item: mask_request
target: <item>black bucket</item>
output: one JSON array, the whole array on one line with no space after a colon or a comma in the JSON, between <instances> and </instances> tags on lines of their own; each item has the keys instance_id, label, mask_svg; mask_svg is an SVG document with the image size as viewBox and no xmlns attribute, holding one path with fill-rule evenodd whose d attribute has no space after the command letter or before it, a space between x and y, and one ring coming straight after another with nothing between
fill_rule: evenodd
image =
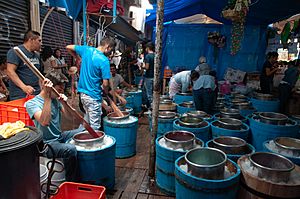
<instances>
[{"instance_id":1,"label":"black bucket","mask_svg":"<svg viewBox=\"0 0 300 199\"><path fill-rule=\"evenodd\" d=\"M37 199L41 198L40 180L39 167L39 152L38 145L42 145L42 134L37 132L34 128L29 129L31 130L21 132L10 138L4 140L0 140L0 169L1 173L0 182L0 199Z\"/></svg>"}]
</instances>

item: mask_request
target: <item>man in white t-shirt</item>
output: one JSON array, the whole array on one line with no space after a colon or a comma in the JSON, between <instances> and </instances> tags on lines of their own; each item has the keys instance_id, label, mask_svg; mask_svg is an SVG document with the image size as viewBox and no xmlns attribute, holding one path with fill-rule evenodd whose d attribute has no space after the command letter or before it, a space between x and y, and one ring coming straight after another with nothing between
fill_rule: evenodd
<instances>
[{"instance_id":1,"label":"man in white t-shirt","mask_svg":"<svg viewBox=\"0 0 300 199\"><path fill-rule=\"evenodd\" d=\"M113 82L113 88L111 89L115 90L121 85L123 85L125 87L130 88L133 86L129 84L128 84L121 75L116 73L116 66L114 64L110 64L110 68L111 74L112 75L111 79Z\"/></svg>"}]
</instances>

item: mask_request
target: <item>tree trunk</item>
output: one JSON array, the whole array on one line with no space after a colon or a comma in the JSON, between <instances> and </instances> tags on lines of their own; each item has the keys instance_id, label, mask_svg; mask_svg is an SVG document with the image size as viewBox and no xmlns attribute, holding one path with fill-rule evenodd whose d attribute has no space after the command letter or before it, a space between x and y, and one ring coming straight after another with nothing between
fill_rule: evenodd
<instances>
[{"instance_id":1,"label":"tree trunk","mask_svg":"<svg viewBox=\"0 0 300 199\"><path fill-rule=\"evenodd\" d=\"M149 168L149 172L148 174L152 179L155 175L155 155L156 157L155 140L156 136L158 127L158 113L159 109L160 91L160 78L162 55L162 39L163 29L164 7L164 0L158 0L157 3L156 25L156 31L155 48L154 69L154 73L153 94L153 100L152 105L153 109L152 114L152 127L151 138L150 149Z\"/></svg>"}]
</instances>

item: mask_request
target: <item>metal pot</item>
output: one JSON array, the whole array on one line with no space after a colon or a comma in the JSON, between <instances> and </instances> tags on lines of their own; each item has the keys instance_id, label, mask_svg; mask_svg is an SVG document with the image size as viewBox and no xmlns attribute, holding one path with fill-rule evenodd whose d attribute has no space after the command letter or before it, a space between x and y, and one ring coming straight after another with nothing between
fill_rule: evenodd
<instances>
[{"instance_id":1,"label":"metal pot","mask_svg":"<svg viewBox=\"0 0 300 199\"><path fill-rule=\"evenodd\" d=\"M95 138L90 135L87 131L85 131L74 135L72 139L74 140L76 146L79 146L87 148L93 148L99 146L103 143L103 140L105 136L105 133L101 131L95 132L100 136L97 138Z\"/></svg>"},{"instance_id":2,"label":"metal pot","mask_svg":"<svg viewBox=\"0 0 300 199\"><path fill-rule=\"evenodd\" d=\"M254 95L254 99L255 98L259 100L264 100L269 101L274 100L274 96L270 94L267 94L257 93Z\"/></svg>"},{"instance_id":3,"label":"metal pot","mask_svg":"<svg viewBox=\"0 0 300 199\"><path fill-rule=\"evenodd\" d=\"M215 138L212 141L215 147L216 148L221 150L227 154L244 154L248 147L246 142L242 139L237 137L226 136L223 136Z\"/></svg>"},{"instance_id":4,"label":"metal pot","mask_svg":"<svg viewBox=\"0 0 300 199\"><path fill-rule=\"evenodd\" d=\"M182 103L178 105L181 106L189 108L193 108L194 106L194 105L193 101L184 101L186 102L182 102Z\"/></svg>"},{"instance_id":5,"label":"metal pot","mask_svg":"<svg viewBox=\"0 0 300 199\"><path fill-rule=\"evenodd\" d=\"M190 128L194 128L201 127L204 122L205 121L201 118L192 117L188 116L184 116L180 117L178 121L181 127L182 126Z\"/></svg>"},{"instance_id":6,"label":"metal pot","mask_svg":"<svg viewBox=\"0 0 300 199\"><path fill-rule=\"evenodd\" d=\"M201 178L210 179L224 179L224 175L225 165L227 158L225 153L218 149L212 148L197 148L189 151L185 154L185 159L187 163L188 168L188 172L189 172L193 175Z\"/></svg>"},{"instance_id":7,"label":"metal pot","mask_svg":"<svg viewBox=\"0 0 300 199\"><path fill-rule=\"evenodd\" d=\"M170 100L170 97L167 95L161 95L160 98L160 100L166 100L164 99Z\"/></svg>"},{"instance_id":8,"label":"metal pot","mask_svg":"<svg viewBox=\"0 0 300 199\"><path fill-rule=\"evenodd\" d=\"M290 173L294 168L295 166L290 160L280 155L273 153L261 152L259 152L249 155L250 165L254 167L258 170L258 177L263 178L265 178L274 182L280 182L284 181L285 182L289 181Z\"/></svg>"},{"instance_id":9,"label":"metal pot","mask_svg":"<svg viewBox=\"0 0 300 199\"><path fill-rule=\"evenodd\" d=\"M243 124L240 120L231 118L221 118L217 121L220 127L225 129L234 130L241 130L241 129L243 125Z\"/></svg>"},{"instance_id":10,"label":"metal pot","mask_svg":"<svg viewBox=\"0 0 300 199\"><path fill-rule=\"evenodd\" d=\"M192 96L192 92L187 92L183 93L177 93L178 95L187 96Z\"/></svg>"},{"instance_id":11,"label":"metal pot","mask_svg":"<svg viewBox=\"0 0 300 199\"><path fill-rule=\"evenodd\" d=\"M160 111L158 115L158 118L165 119L172 119L177 117L177 114L175 112L167 111Z\"/></svg>"},{"instance_id":12,"label":"metal pot","mask_svg":"<svg viewBox=\"0 0 300 199\"><path fill-rule=\"evenodd\" d=\"M120 120L129 118L130 114L129 112L123 111L122 112L124 116L121 117L116 115L118 114L115 112L110 113L107 115L108 119L113 120Z\"/></svg>"},{"instance_id":13,"label":"metal pot","mask_svg":"<svg viewBox=\"0 0 300 199\"><path fill-rule=\"evenodd\" d=\"M195 137L195 135L194 134L187 131L170 131L163 135L164 138L167 146L168 147L175 149L175 150L178 149L188 150L192 148L194 143Z\"/></svg>"},{"instance_id":14,"label":"metal pot","mask_svg":"<svg viewBox=\"0 0 300 199\"><path fill-rule=\"evenodd\" d=\"M222 102L217 102L214 107L215 110L220 110L224 108L225 106L226 105Z\"/></svg>"},{"instance_id":15,"label":"metal pot","mask_svg":"<svg viewBox=\"0 0 300 199\"><path fill-rule=\"evenodd\" d=\"M221 109L220 112L222 117L225 118L231 118L240 119L241 115L240 116L240 111L238 109L228 108L223 108L225 109Z\"/></svg>"},{"instance_id":16,"label":"metal pot","mask_svg":"<svg viewBox=\"0 0 300 199\"><path fill-rule=\"evenodd\" d=\"M287 137L279 137L275 139L274 138L274 142L276 146L286 151L292 152L294 156L299 156L300 154L300 139L298 139Z\"/></svg>"},{"instance_id":17,"label":"metal pot","mask_svg":"<svg viewBox=\"0 0 300 199\"><path fill-rule=\"evenodd\" d=\"M236 109L243 110L250 110L254 109L251 105L251 103L249 102L242 102L238 103L233 103L233 107Z\"/></svg>"},{"instance_id":18,"label":"metal pot","mask_svg":"<svg viewBox=\"0 0 300 199\"><path fill-rule=\"evenodd\" d=\"M288 121L288 117L284 115L279 113L269 112L261 112L260 114L259 112L260 121L267 124L278 125L285 125Z\"/></svg>"},{"instance_id":19,"label":"metal pot","mask_svg":"<svg viewBox=\"0 0 300 199\"><path fill-rule=\"evenodd\" d=\"M240 103L248 102L247 101L246 99L237 99L235 98L231 100L232 105L233 104Z\"/></svg>"},{"instance_id":20,"label":"metal pot","mask_svg":"<svg viewBox=\"0 0 300 199\"><path fill-rule=\"evenodd\" d=\"M168 104L169 105L173 103L173 101L169 99L164 99L160 101L160 104Z\"/></svg>"},{"instance_id":21,"label":"metal pot","mask_svg":"<svg viewBox=\"0 0 300 199\"><path fill-rule=\"evenodd\" d=\"M237 100L239 99L240 100L245 100L248 98L244 95L240 94L235 94L237 95L232 95L233 98Z\"/></svg>"},{"instance_id":22,"label":"metal pot","mask_svg":"<svg viewBox=\"0 0 300 199\"><path fill-rule=\"evenodd\" d=\"M211 118L211 116L205 112L203 111L188 111L187 114L188 116L193 117L204 119L209 118Z\"/></svg>"}]
</instances>

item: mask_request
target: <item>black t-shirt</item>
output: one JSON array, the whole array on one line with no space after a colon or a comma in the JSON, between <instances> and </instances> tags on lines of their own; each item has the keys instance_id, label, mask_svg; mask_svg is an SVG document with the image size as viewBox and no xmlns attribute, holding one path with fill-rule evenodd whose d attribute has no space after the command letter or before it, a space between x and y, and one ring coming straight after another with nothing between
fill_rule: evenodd
<instances>
[{"instance_id":1,"label":"black t-shirt","mask_svg":"<svg viewBox=\"0 0 300 199\"><path fill-rule=\"evenodd\" d=\"M149 78L153 78L154 76L154 53L150 53L146 55L145 58L145 63L148 63L149 64L149 68L147 69L144 77Z\"/></svg>"},{"instance_id":2,"label":"black t-shirt","mask_svg":"<svg viewBox=\"0 0 300 199\"><path fill-rule=\"evenodd\" d=\"M272 62L269 62L268 60L264 62L266 63L263 64L263 68L261 74L261 78L268 79L272 80L274 76L274 72L271 76L267 76L266 71L266 70L268 67L271 71L273 67L274 66L270 63Z\"/></svg>"}]
</instances>

